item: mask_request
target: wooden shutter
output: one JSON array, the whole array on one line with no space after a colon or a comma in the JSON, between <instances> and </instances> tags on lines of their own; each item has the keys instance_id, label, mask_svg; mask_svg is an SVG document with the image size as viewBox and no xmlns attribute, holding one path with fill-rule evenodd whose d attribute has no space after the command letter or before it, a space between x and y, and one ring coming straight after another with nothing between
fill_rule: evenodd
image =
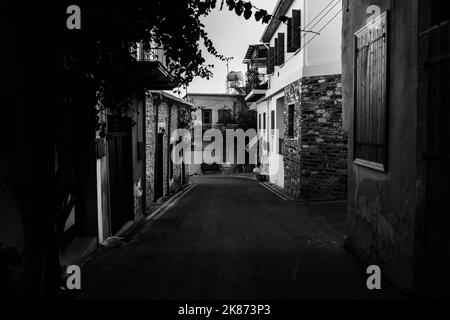
<instances>
[{"instance_id":1,"label":"wooden shutter","mask_svg":"<svg viewBox=\"0 0 450 320\"><path fill-rule=\"evenodd\" d=\"M292 42L292 24L293 20L292 18L288 18L287 25L287 52L294 52Z\"/></svg>"},{"instance_id":2,"label":"wooden shutter","mask_svg":"<svg viewBox=\"0 0 450 320\"><path fill-rule=\"evenodd\" d=\"M278 33L278 49L277 58L280 60L278 61L279 65L280 65L284 64L285 60L284 58L285 56L285 34L283 33Z\"/></svg>"},{"instance_id":3,"label":"wooden shutter","mask_svg":"<svg viewBox=\"0 0 450 320\"><path fill-rule=\"evenodd\" d=\"M274 72L275 60L275 48L273 47L269 47L268 58L267 72L268 74L272 74Z\"/></svg>"},{"instance_id":4,"label":"wooden shutter","mask_svg":"<svg viewBox=\"0 0 450 320\"><path fill-rule=\"evenodd\" d=\"M386 115L387 111L387 83L387 27L386 12L377 18L375 24L367 25L360 30L355 35L355 105L354 116L355 122L354 157L357 162L363 162L372 167L383 171L386 169L387 149L386 141L387 135L387 119Z\"/></svg>"},{"instance_id":5,"label":"wooden shutter","mask_svg":"<svg viewBox=\"0 0 450 320\"><path fill-rule=\"evenodd\" d=\"M294 51L298 50L301 46L301 11L299 10L292 10L292 18L291 33L292 40L291 38L292 46L292 50Z\"/></svg>"},{"instance_id":6,"label":"wooden shutter","mask_svg":"<svg viewBox=\"0 0 450 320\"><path fill-rule=\"evenodd\" d=\"M278 55L278 40L279 39L275 38L274 43L274 64L275 66L279 66L280 65Z\"/></svg>"}]
</instances>

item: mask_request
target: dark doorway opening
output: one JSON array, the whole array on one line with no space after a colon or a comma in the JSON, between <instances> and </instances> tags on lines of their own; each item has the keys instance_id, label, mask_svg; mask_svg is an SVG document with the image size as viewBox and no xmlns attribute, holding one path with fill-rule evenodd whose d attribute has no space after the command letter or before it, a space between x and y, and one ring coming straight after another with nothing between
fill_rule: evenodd
<instances>
[{"instance_id":1,"label":"dark doorway opening","mask_svg":"<svg viewBox=\"0 0 450 320\"><path fill-rule=\"evenodd\" d=\"M163 149L164 134L163 133L159 133L157 134L156 143L155 166L155 180L154 193L154 197L155 201L162 197L163 196L164 182L164 176L163 172L164 168Z\"/></svg>"},{"instance_id":2,"label":"dark doorway opening","mask_svg":"<svg viewBox=\"0 0 450 320\"><path fill-rule=\"evenodd\" d=\"M132 157L131 122L129 118L116 116L108 116L108 145L109 167L110 191L110 208L111 230L112 234L116 234L127 222L134 219L133 204L133 180Z\"/></svg>"},{"instance_id":3,"label":"dark doorway opening","mask_svg":"<svg viewBox=\"0 0 450 320\"><path fill-rule=\"evenodd\" d=\"M450 15L446 9L447 1L437 0L422 0L420 4L419 43L420 78L419 115L425 115L421 122L426 123L425 133L426 137L423 158L425 162L425 203L424 226L422 238L423 244L422 271L424 275L421 286L422 291L429 296L448 297L448 288L450 284L450 203L447 198L450 193L450 133L450 101L448 95L450 84L448 77L450 70L450 48L448 44L450 33L450 27L449 23Z\"/></svg>"}]
</instances>

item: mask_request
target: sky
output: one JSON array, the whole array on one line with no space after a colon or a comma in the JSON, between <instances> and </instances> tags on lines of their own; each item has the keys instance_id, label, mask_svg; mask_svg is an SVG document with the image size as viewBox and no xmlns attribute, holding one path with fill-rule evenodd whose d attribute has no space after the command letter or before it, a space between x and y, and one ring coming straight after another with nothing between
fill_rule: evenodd
<instances>
[{"instance_id":1,"label":"sky","mask_svg":"<svg viewBox=\"0 0 450 320\"><path fill-rule=\"evenodd\" d=\"M257 22L253 16L247 21L243 16L239 16L233 11L229 11L225 4L222 11L220 11L220 1L217 1L217 7L207 16L202 18L202 22L205 26L205 29L219 53L227 57L235 58L229 62L229 71L242 71L244 75L246 71L246 65L242 63L244 57L249 45L258 43L266 26L261 21ZM206 61L206 64L213 64L213 76L210 80L199 78L195 78L188 88L188 93L225 93L226 67L226 62L221 61L208 53L202 43L202 54ZM267 12L272 13L277 1L278 0L252 0L252 4L258 8L267 10Z\"/></svg>"}]
</instances>

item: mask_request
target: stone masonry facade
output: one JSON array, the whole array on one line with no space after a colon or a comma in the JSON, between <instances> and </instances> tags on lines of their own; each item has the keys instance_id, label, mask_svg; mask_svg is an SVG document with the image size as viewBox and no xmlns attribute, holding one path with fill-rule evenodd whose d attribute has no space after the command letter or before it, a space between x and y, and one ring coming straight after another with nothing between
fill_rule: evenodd
<instances>
[{"instance_id":1,"label":"stone masonry facade","mask_svg":"<svg viewBox=\"0 0 450 320\"><path fill-rule=\"evenodd\" d=\"M289 106L295 105L294 120L294 138L285 137L284 159L285 165L285 188L287 192L297 199L324 200L331 199L345 199L347 194L347 136L343 129L342 122L342 89L341 75L332 75L328 76L306 77L291 84L285 88L285 127L288 128Z\"/></svg>"},{"instance_id":2,"label":"stone masonry facade","mask_svg":"<svg viewBox=\"0 0 450 320\"><path fill-rule=\"evenodd\" d=\"M152 94L146 93L145 111L145 115L146 119L145 124L145 146L146 154L145 161L146 159L145 170L146 174L145 185L146 186L145 191L145 208L147 212L149 210L151 205L154 201L154 170L155 148L155 130L156 116Z\"/></svg>"},{"instance_id":3,"label":"stone masonry facade","mask_svg":"<svg viewBox=\"0 0 450 320\"><path fill-rule=\"evenodd\" d=\"M170 147L169 138L171 132L178 128L178 114L179 102L174 102L169 99L162 99L156 94L147 94L145 110L146 122L146 141L145 145L146 151L146 195L145 197L146 211L150 210L151 204L155 202L154 195L155 171L156 133L156 125L164 123L166 129L163 138L163 195L166 196L178 191L183 187L182 181L185 185L188 181L189 174L188 165L186 167L184 180L181 176L182 170L182 165L173 165L173 177L170 177L168 164ZM170 110L170 129L169 126L169 108Z\"/></svg>"}]
</instances>

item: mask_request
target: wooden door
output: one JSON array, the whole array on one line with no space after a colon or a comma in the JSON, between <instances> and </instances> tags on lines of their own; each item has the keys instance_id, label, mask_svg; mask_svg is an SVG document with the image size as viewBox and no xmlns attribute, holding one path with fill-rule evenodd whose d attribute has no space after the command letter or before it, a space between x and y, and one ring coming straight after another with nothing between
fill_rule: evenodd
<instances>
[{"instance_id":1,"label":"wooden door","mask_svg":"<svg viewBox=\"0 0 450 320\"><path fill-rule=\"evenodd\" d=\"M115 234L129 221L134 219L133 188L132 150L131 127L127 120L122 118L116 118L108 117L108 124L109 127L108 140L109 174L110 190L110 207L111 233Z\"/></svg>"},{"instance_id":2,"label":"wooden door","mask_svg":"<svg viewBox=\"0 0 450 320\"><path fill-rule=\"evenodd\" d=\"M420 94L421 108L426 118L426 152L424 156L426 171L426 198L424 224L424 276L425 290L431 296L449 296L448 289L450 285L450 146L450 99L448 93L450 89L450 24L442 23L450 18L443 1L428 1L422 1L419 41Z\"/></svg>"}]
</instances>

